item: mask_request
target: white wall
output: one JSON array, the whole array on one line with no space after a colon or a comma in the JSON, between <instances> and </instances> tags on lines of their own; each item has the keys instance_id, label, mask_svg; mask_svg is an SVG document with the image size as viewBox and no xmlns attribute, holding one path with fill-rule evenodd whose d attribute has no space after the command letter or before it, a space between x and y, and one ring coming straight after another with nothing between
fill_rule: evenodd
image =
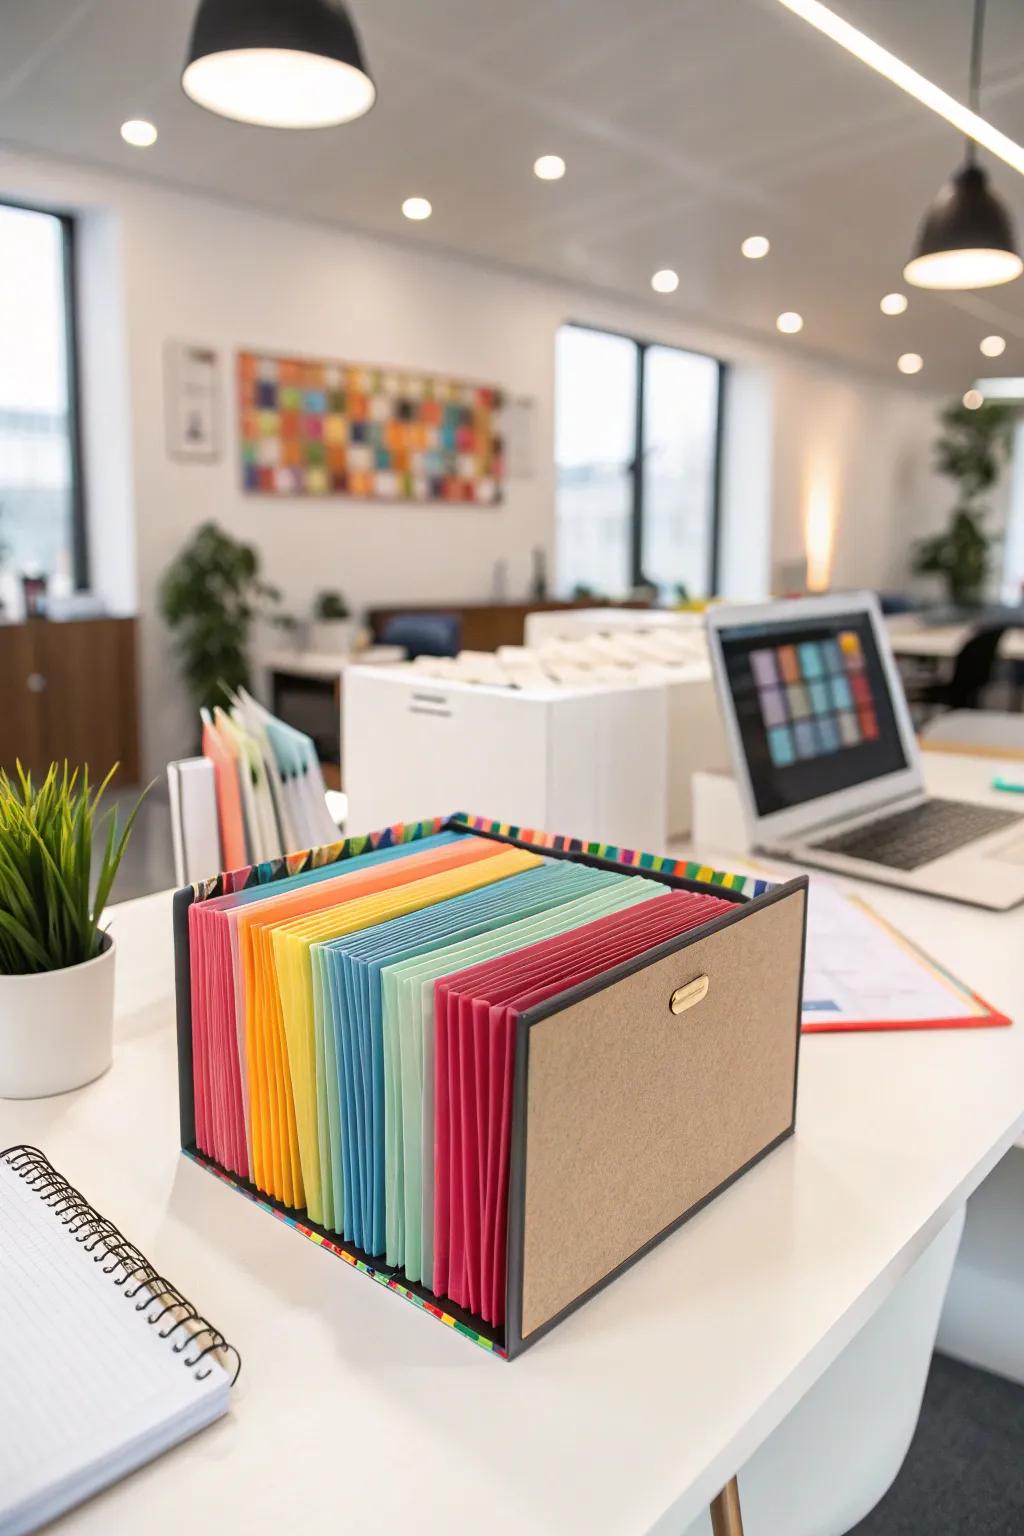
<instances>
[{"instance_id":1,"label":"white wall","mask_svg":"<svg viewBox=\"0 0 1024 1536\"><path fill-rule=\"evenodd\" d=\"M336 585L359 607L389 601L487 598L496 559L508 561L510 595L526 593L533 545L553 551L553 366L555 330L570 318L713 352L734 364L725 465L726 587L737 595L757 595L775 570L800 555L808 466L824 461L841 515L833 581L889 586L899 581L908 531L934 522L937 494L926 468L936 406L925 397L792 355L784 341L771 350L673 317L672 301L629 304L472 263L320 225L291 221L72 165L0 152L0 194L80 210L86 217L88 262L83 277L88 487L95 570L117 606L124 607L127 569L134 563L141 632L142 734L146 772L153 772L191 743L193 727L155 604L160 574L195 526L208 517L261 547L267 575L283 589L289 609L304 615L317 588ZM234 352L241 347L396 365L493 383L536 402L534 474L511 482L502 509L396 508L354 502L246 497L239 488L235 427ZM224 454L215 465L178 464L167 457L164 438L163 347L168 338L199 341L219 348L224 372ZM125 513L130 489L134 505L134 554Z\"/></svg>"},{"instance_id":2,"label":"white wall","mask_svg":"<svg viewBox=\"0 0 1024 1536\"><path fill-rule=\"evenodd\" d=\"M1014 429L1013 450L1008 489L1001 577L1001 594L1004 601L1016 603L1024 596L1024 419L1018 419Z\"/></svg>"},{"instance_id":3,"label":"white wall","mask_svg":"<svg viewBox=\"0 0 1024 1536\"><path fill-rule=\"evenodd\" d=\"M942 525L953 502L952 489L931 472L931 445L938 432L939 401L905 390L869 385L824 368L788 366L774 370L775 456L773 483L773 586L779 586L778 572L804 558L808 518L833 533L831 575L833 587L904 589L909 579L912 541Z\"/></svg>"}]
</instances>

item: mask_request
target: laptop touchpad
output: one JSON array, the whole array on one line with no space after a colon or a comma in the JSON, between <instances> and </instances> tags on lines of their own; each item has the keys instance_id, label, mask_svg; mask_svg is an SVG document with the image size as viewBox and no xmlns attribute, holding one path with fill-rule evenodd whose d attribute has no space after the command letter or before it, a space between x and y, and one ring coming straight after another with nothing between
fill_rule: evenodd
<instances>
[{"instance_id":1,"label":"laptop touchpad","mask_svg":"<svg viewBox=\"0 0 1024 1536\"><path fill-rule=\"evenodd\" d=\"M1024 835L1017 834L998 845L985 849L983 856L1001 863L1024 867Z\"/></svg>"}]
</instances>

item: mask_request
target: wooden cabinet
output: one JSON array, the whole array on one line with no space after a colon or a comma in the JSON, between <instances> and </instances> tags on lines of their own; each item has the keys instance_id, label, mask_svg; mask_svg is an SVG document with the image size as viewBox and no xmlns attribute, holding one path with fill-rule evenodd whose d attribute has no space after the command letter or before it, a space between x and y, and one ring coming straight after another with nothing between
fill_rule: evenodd
<instances>
[{"instance_id":1,"label":"wooden cabinet","mask_svg":"<svg viewBox=\"0 0 1024 1536\"><path fill-rule=\"evenodd\" d=\"M594 607L597 600L582 602L550 600L476 604L407 604L372 609L365 615L375 642L387 641L387 621L393 617L408 614L439 614L458 617L460 624L460 649L492 651L503 645L523 645L526 614L533 612L562 611L576 607ZM647 602L633 601L611 604L601 599L600 606L639 608L650 606Z\"/></svg>"},{"instance_id":2,"label":"wooden cabinet","mask_svg":"<svg viewBox=\"0 0 1024 1536\"><path fill-rule=\"evenodd\" d=\"M88 765L91 778L100 779L116 761L121 765L117 778L118 785L137 784L139 775L134 618L102 619L61 622L38 620L16 625L0 625L0 765L11 772L17 759L38 775L53 761L67 760L73 765Z\"/></svg>"}]
</instances>

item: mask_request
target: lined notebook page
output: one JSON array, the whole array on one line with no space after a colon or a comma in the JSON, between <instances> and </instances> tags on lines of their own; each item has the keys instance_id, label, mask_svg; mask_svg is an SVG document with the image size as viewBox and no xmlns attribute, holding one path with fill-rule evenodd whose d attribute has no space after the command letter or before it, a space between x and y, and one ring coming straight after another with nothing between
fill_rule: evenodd
<instances>
[{"instance_id":1,"label":"lined notebook page","mask_svg":"<svg viewBox=\"0 0 1024 1536\"><path fill-rule=\"evenodd\" d=\"M70 1235L56 1215L8 1164L0 1162L0 1533L19 1536L151 1458L226 1411L230 1377L211 1355L200 1368L214 1367L202 1382L183 1360L196 1357L195 1346L177 1355L171 1346L182 1341L184 1328L167 1341L158 1337L163 1324L150 1326L136 1306L147 1292L128 1299L131 1282L119 1288L109 1274Z\"/></svg>"}]
</instances>

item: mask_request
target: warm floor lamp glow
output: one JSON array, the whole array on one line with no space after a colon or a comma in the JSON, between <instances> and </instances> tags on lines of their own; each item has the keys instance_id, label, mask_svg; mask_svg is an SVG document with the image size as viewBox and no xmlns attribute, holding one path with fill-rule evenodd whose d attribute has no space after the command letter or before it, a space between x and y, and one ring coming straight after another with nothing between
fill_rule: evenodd
<instances>
[{"instance_id":1,"label":"warm floor lamp glow","mask_svg":"<svg viewBox=\"0 0 1024 1536\"><path fill-rule=\"evenodd\" d=\"M837 518L837 508L833 475L827 467L819 466L810 473L805 495L804 516L804 540L808 591L823 592L830 588Z\"/></svg>"}]
</instances>

